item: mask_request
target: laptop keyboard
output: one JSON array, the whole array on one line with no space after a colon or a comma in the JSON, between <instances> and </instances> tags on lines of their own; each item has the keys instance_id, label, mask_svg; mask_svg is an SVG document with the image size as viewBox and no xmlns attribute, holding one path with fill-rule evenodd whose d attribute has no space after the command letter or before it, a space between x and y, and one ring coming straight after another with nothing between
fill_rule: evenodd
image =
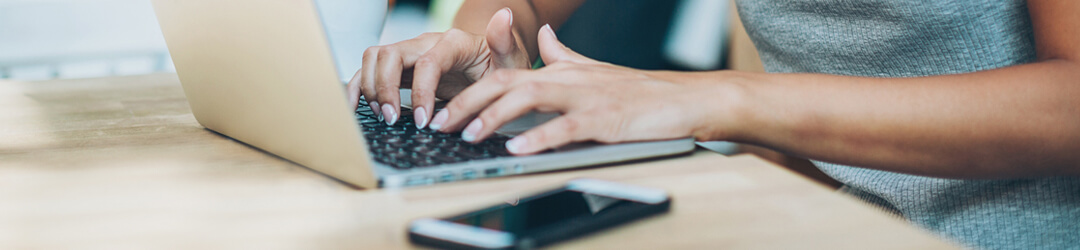
<instances>
[{"instance_id":1,"label":"laptop keyboard","mask_svg":"<svg viewBox=\"0 0 1080 250\"><path fill-rule=\"evenodd\" d=\"M400 169L420 168L460 162L489 159L511 155L505 148L505 142L511 138L504 135L496 134L477 144L472 144L461 139L461 133L442 133L426 129L417 129L414 122L412 110L403 107L397 123L391 126L379 120L365 100L360 100L356 113L357 120L362 126L362 131L365 137L373 159L378 162Z\"/></svg>"}]
</instances>

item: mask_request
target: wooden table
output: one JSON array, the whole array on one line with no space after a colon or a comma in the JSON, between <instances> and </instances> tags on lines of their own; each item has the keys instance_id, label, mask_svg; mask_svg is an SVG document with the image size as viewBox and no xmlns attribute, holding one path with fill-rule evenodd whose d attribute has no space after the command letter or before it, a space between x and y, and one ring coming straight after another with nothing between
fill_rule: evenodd
<instances>
[{"instance_id":1,"label":"wooden table","mask_svg":"<svg viewBox=\"0 0 1080 250\"><path fill-rule=\"evenodd\" d=\"M672 212L556 246L571 248L746 248L750 249L823 248L953 248L953 246L864 204L834 192L779 167L750 156L727 157L700 150L688 156L616 166L475 181L408 189L355 190L310 170L253 149L201 128L191 115L175 74L36 82L0 82L0 249L45 248L195 248L315 249L334 248L390 249L415 247L405 239L405 223L415 217L444 215L497 202L580 177L592 177L663 188L674 194Z\"/></svg>"}]
</instances>

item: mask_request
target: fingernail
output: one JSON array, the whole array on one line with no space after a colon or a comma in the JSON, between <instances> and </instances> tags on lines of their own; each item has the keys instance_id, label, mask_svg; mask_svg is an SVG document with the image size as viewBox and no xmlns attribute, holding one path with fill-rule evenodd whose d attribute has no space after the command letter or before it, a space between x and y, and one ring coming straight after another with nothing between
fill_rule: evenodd
<instances>
[{"instance_id":1,"label":"fingernail","mask_svg":"<svg viewBox=\"0 0 1080 250\"><path fill-rule=\"evenodd\" d=\"M393 125L396 121L398 117L398 115L390 104L384 104L382 107L383 115L385 119L387 125Z\"/></svg>"},{"instance_id":2,"label":"fingernail","mask_svg":"<svg viewBox=\"0 0 1080 250\"><path fill-rule=\"evenodd\" d=\"M379 102L372 101L370 102L369 103L369 107L371 107L372 111L375 115L379 117L380 121L381 119L381 117L379 109L380 107L378 103Z\"/></svg>"},{"instance_id":3,"label":"fingernail","mask_svg":"<svg viewBox=\"0 0 1080 250\"><path fill-rule=\"evenodd\" d=\"M470 122L468 126L462 131L462 139L468 142L472 142L476 140L476 136L480 131L483 127L483 122L478 118Z\"/></svg>"},{"instance_id":4,"label":"fingernail","mask_svg":"<svg viewBox=\"0 0 1080 250\"><path fill-rule=\"evenodd\" d=\"M546 24L540 29L546 29L546 33L547 31L552 37L557 39L557 37L555 33L550 25L551 24Z\"/></svg>"},{"instance_id":5,"label":"fingernail","mask_svg":"<svg viewBox=\"0 0 1080 250\"><path fill-rule=\"evenodd\" d=\"M515 137L510 140L507 141L505 145L508 151L515 154L521 153L527 142L527 139L524 137Z\"/></svg>"},{"instance_id":6,"label":"fingernail","mask_svg":"<svg viewBox=\"0 0 1080 250\"><path fill-rule=\"evenodd\" d=\"M510 7L506 7L502 10L505 11L506 11L508 15L508 23L510 23L512 28L513 26L513 15L512 11Z\"/></svg>"},{"instance_id":7,"label":"fingernail","mask_svg":"<svg viewBox=\"0 0 1080 250\"><path fill-rule=\"evenodd\" d=\"M427 117L426 109L423 107L418 107L414 112L414 120L416 121L416 125L417 129L423 129L426 124L428 120L428 115Z\"/></svg>"},{"instance_id":8,"label":"fingernail","mask_svg":"<svg viewBox=\"0 0 1080 250\"><path fill-rule=\"evenodd\" d=\"M443 124L447 121L448 117L448 111L447 109L443 109L435 115L428 126L431 130L436 130L440 129Z\"/></svg>"}]
</instances>

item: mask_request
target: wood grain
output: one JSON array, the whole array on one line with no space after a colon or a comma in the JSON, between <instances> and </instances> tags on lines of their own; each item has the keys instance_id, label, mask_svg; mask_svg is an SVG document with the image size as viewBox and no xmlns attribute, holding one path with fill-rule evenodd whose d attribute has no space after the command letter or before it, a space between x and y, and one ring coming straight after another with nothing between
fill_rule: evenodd
<instances>
[{"instance_id":1,"label":"wood grain","mask_svg":"<svg viewBox=\"0 0 1080 250\"><path fill-rule=\"evenodd\" d=\"M673 248L809 249L866 248L906 249L955 247L901 221L772 164L751 156L727 157L703 151L664 160L405 189L356 190L320 174L203 129L191 115L175 75L158 75L38 82L0 82L0 249L107 248L191 249L196 248L305 249L395 249L416 247L406 241L405 224L412 218L446 215L526 194L579 177L592 177L662 188L671 191L675 202L670 213L558 245L562 248L642 249Z\"/></svg>"}]
</instances>

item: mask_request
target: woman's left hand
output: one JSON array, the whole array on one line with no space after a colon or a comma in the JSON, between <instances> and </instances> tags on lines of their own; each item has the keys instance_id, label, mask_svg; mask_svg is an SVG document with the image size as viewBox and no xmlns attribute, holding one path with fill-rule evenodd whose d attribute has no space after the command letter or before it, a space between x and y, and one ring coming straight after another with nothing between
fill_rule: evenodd
<instances>
[{"instance_id":1,"label":"woman's left hand","mask_svg":"<svg viewBox=\"0 0 1080 250\"><path fill-rule=\"evenodd\" d=\"M453 98L447 106L433 118L430 126L442 132L462 131L463 140L474 142L483 140L504 124L530 111L559 112L561 116L521 134L506 143L507 150L515 154L531 154L577 141L596 141L606 143L683 138L693 136L700 140L713 139L724 132L724 122L716 123L716 118L730 112L715 113L716 108L707 106L721 104L705 102L723 99L715 89L718 84L676 83L683 73L646 71L617 66L592 60L570 50L560 43L549 26L545 26L539 31L538 42L541 56L547 66L537 70L503 69L478 81Z\"/></svg>"}]
</instances>

